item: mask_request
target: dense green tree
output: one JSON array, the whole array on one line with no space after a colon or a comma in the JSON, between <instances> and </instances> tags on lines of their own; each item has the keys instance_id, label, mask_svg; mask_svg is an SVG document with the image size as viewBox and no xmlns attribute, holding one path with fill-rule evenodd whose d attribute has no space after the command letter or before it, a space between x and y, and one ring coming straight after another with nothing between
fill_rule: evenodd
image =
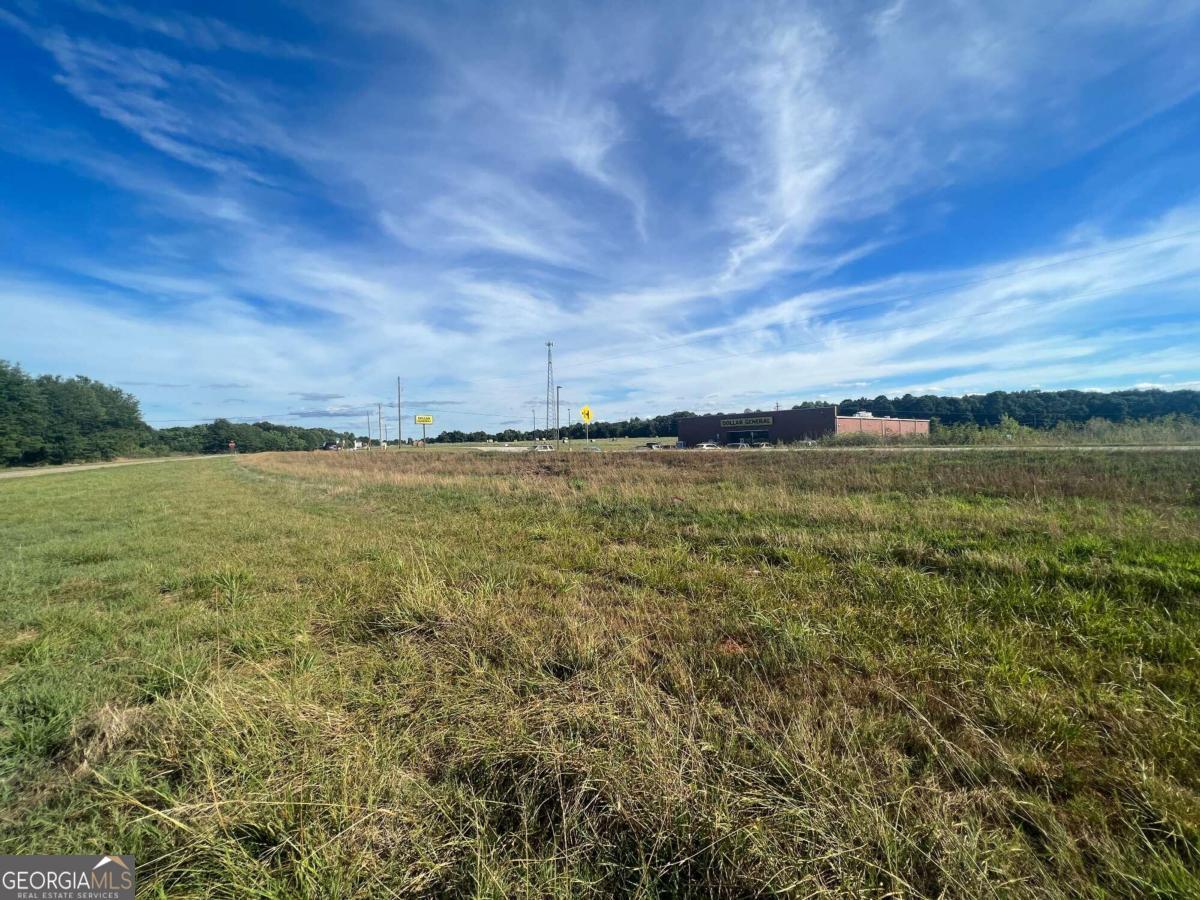
<instances>
[{"instance_id":1,"label":"dense green tree","mask_svg":"<svg viewBox=\"0 0 1200 900\"><path fill-rule=\"evenodd\" d=\"M250 453L271 451L318 450L330 441L353 441L353 435L322 428L305 428L264 422L254 423L234 423L224 419L219 419L210 424L168 429L158 432L158 437L164 448L172 452L199 453L230 453L230 443L234 442L236 453Z\"/></svg>"},{"instance_id":2,"label":"dense green tree","mask_svg":"<svg viewBox=\"0 0 1200 900\"><path fill-rule=\"evenodd\" d=\"M123 391L83 377L65 379L55 376L30 377L15 366L0 362L0 456L6 464L62 463L75 460L102 459L137 452L153 435L142 420L137 400Z\"/></svg>"},{"instance_id":3,"label":"dense green tree","mask_svg":"<svg viewBox=\"0 0 1200 900\"><path fill-rule=\"evenodd\" d=\"M31 377L15 365L0 361L0 465L23 465L107 459L123 455L149 455L165 453L227 453L229 441L235 441L240 452L256 452L268 450L311 450L348 436L323 428L304 428L263 422L245 425L222 420L209 424L154 431L142 421L138 400L126 392L85 377L63 378L55 376Z\"/></svg>"},{"instance_id":4,"label":"dense green tree","mask_svg":"<svg viewBox=\"0 0 1200 900\"><path fill-rule=\"evenodd\" d=\"M878 415L894 415L904 417L934 417L945 424L997 425L1003 416L1011 417L1021 425L1037 428L1051 428L1060 422L1084 422L1096 419L1123 421L1130 419L1155 419L1174 414L1200 417L1200 391L1127 390L1110 392L1076 391L1034 391L1015 392L994 391L987 394L952 397L933 395L847 399L838 404L841 412L849 416L862 409Z\"/></svg>"},{"instance_id":5,"label":"dense green tree","mask_svg":"<svg viewBox=\"0 0 1200 900\"><path fill-rule=\"evenodd\" d=\"M39 457L44 451L46 427L46 405L44 397L33 380L18 367L0 360L0 464L13 465Z\"/></svg>"}]
</instances>

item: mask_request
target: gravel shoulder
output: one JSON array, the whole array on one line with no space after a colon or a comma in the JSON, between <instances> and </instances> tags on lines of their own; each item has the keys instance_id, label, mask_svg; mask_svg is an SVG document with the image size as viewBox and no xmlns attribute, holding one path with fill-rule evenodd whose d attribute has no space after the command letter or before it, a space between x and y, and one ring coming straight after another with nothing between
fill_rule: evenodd
<instances>
[{"instance_id":1,"label":"gravel shoulder","mask_svg":"<svg viewBox=\"0 0 1200 900\"><path fill-rule=\"evenodd\" d=\"M0 471L0 479L7 479L66 473L125 466L224 458L224 454L205 455L174 457L163 457L144 459L126 460L98 463L77 464L31 468L23 468Z\"/></svg>"}]
</instances>

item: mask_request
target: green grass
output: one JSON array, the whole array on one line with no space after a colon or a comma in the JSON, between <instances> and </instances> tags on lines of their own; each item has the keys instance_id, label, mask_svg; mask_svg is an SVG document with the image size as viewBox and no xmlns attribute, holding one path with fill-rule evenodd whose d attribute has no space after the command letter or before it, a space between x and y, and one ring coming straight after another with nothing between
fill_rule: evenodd
<instances>
[{"instance_id":1,"label":"green grass","mask_svg":"<svg viewBox=\"0 0 1200 900\"><path fill-rule=\"evenodd\" d=\"M134 852L145 896L813 896L1200 896L1200 471L1191 453L977 453L945 455L830 451L822 454L284 454L114 469L0 482L0 853Z\"/></svg>"}]
</instances>

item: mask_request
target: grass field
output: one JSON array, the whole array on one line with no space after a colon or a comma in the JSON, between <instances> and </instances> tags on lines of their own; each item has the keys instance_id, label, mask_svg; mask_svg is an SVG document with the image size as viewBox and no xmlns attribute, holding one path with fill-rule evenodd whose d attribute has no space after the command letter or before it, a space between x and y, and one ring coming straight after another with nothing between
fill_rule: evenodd
<instances>
[{"instance_id":1,"label":"grass field","mask_svg":"<svg viewBox=\"0 0 1200 900\"><path fill-rule=\"evenodd\" d=\"M458 443L433 443L423 448L412 446L406 446L402 448L391 447L385 452L396 452L397 448L405 452L432 452L474 450L497 451L506 448L522 448L526 450L538 445L559 446L552 440L540 440L536 441L523 441L483 443L474 442ZM622 437L619 438L592 438L590 446L605 452L632 450L645 447L648 442L656 441L665 445L675 445L676 437L653 438L649 437L630 438ZM560 446L563 452L587 452L588 443L581 440L574 440Z\"/></svg>"},{"instance_id":2,"label":"grass field","mask_svg":"<svg viewBox=\"0 0 1200 900\"><path fill-rule=\"evenodd\" d=\"M284 454L100 470L0 483L0 853L134 852L144 896L800 896L1200 896L1200 470L1190 453L828 453L813 454Z\"/></svg>"}]
</instances>

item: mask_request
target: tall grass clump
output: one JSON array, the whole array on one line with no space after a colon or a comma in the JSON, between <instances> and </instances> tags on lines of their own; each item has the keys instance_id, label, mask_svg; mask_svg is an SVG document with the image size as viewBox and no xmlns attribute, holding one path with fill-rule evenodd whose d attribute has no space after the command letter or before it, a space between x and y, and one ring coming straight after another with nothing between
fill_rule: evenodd
<instances>
[{"instance_id":1,"label":"tall grass clump","mask_svg":"<svg viewBox=\"0 0 1200 900\"><path fill-rule=\"evenodd\" d=\"M928 440L935 445L1077 446L1118 446L1200 444L1200 420L1184 415L1175 414L1159 418L1118 422L1106 419L1094 418L1084 422L1061 421L1048 428L1035 428L1023 425L1004 415L998 425L982 426L971 423L935 423Z\"/></svg>"}]
</instances>

